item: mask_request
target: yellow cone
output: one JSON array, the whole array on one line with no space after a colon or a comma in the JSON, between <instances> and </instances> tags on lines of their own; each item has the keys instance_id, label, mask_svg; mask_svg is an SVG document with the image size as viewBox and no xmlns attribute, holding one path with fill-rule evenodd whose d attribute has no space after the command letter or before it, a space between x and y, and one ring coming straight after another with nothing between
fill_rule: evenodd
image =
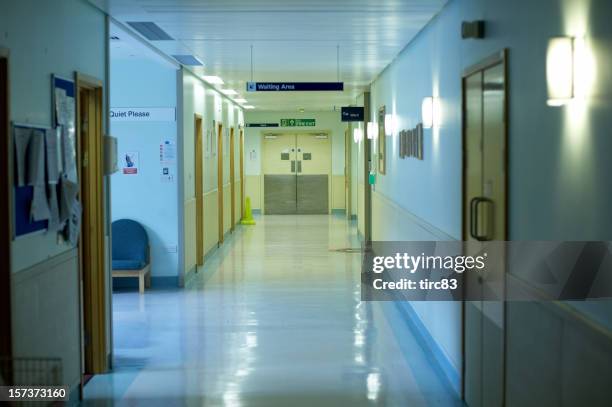
<instances>
[{"instance_id":1,"label":"yellow cone","mask_svg":"<svg viewBox=\"0 0 612 407\"><path fill-rule=\"evenodd\" d=\"M252 214L250 197L247 196L245 202L245 215L243 219L241 220L241 224L246 225L254 225L256 224Z\"/></svg>"}]
</instances>

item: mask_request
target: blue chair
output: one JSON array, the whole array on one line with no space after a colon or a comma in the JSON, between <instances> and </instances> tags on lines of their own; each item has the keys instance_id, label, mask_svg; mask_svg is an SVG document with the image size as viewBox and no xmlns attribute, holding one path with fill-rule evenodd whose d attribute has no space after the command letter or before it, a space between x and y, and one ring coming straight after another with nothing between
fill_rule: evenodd
<instances>
[{"instance_id":1,"label":"blue chair","mask_svg":"<svg viewBox=\"0 0 612 407\"><path fill-rule=\"evenodd\" d=\"M145 230L141 224L133 220L126 219L123 219L112 222L112 277L124 278L127 277L138 277L139 281L139 292L142 294L145 288L150 286L150 249L148 236Z\"/></svg>"}]
</instances>

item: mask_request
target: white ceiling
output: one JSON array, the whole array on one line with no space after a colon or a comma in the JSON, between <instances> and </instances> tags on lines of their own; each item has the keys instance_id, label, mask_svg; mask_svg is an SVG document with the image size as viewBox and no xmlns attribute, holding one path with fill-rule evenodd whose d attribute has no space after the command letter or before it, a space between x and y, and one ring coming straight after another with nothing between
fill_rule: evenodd
<instances>
[{"instance_id":1,"label":"white ceiling","mask_svg":"<svg viewBox=\"0 0 612 407\"><path fill-rule=\"evenodd\" d=\"M193 54L205 64L204 68L192 68L197 73L221 76L228 87L236 90L259 110L290 110L303 108L307 111L326 111L352 102L394 58L401 50L443 6L447 0L90 0L120 22L137 21L153 21L176 41L152 41L153 45L166 54ZM258 81L336 81L338 68L337 59L337 46L339 46L340 78L345 84L345 92L271 92L246 93L246 83L251 77L250 45L253 45L253 80Z\"/></svg>"}]
</instances>

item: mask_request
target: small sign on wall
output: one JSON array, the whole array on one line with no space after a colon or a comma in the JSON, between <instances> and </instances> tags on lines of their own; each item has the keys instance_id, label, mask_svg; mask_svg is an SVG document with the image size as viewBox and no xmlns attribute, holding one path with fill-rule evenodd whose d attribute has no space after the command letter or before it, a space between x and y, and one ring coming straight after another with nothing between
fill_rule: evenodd
<instances>
[{"instance_id":1,"label":"small sign on wall","mask_svg":"<svg viewBox=\"0 0 612 407\"><path fill-rule=\"evenodd\" d=\"M130 175L137 175L139 166L139 152L132 151L130 152L126 152L122 157L122 170L123 174Z\"/></svg>"},{"instance_id":2,"label":"small sign on wall","mask_svg":"<svg viewBox=\"0 0 612 407\"><path fill-rule=\"evenodd\" d=\"M123 108L110 108L110 120L115 122L136 121L161 122L176 122L176 109L172 107L156 107L150 108L128 107Z\"/></svg>"}]
</instances>

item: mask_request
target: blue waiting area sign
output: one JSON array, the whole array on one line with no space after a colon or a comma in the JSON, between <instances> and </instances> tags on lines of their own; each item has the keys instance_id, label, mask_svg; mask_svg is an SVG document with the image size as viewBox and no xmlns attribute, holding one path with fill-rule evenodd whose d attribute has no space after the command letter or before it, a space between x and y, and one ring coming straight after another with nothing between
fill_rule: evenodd
<instances>
[{"instance_id":1,"label":"blue waiting area sign","mask_svg":"<svg viewBox=\"0 0 612 407\"><path fill-rule=\"evenodd\" d=\"M247 92L274 92L297 91L344 91L344 86L343 82L247 82Z\"/></svg>"}]
</instances>

